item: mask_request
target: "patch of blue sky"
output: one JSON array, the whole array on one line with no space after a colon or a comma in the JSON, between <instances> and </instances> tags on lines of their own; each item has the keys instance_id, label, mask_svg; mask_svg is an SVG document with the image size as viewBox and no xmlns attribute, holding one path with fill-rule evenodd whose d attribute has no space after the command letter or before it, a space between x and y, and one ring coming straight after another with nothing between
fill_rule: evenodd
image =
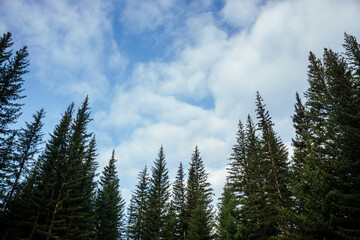
<instances>
[{"instance_id":1,"label":"patch of blue sky","mask_svg":"<svg viewBox=\"0 0 360 240\"><path fill-rule=\"evenodd\" d=\"M188 100L187 102L192 105L199 107L206 110L211 110L215 109L215 99L211 94L207 94L206 96L200 99L194 100Z\"/></svg>"}]
</instances>

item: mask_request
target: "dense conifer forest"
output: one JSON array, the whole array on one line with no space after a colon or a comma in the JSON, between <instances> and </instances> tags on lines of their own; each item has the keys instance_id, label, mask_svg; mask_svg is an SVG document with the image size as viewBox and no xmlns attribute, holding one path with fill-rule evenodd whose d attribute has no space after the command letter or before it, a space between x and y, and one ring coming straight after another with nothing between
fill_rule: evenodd
<instances>
[{"instance_id":1,"label":"dense conifer forest","mask_svg":"<svg viewBox=\"0 0 360 240\"><path fill-rule=\"evenodd\" d=\"M289 158L288 150L278 134L274 130L274 123L259 92L255 96L255 118L240 119L232 154L228 162L228 176L218 206L213 205L213 192L199 147L195 146L187 170L180 162L175 181L171 183L166 161L165 149L161 145L152 166L145 166L138 176L138 183L133 191L131 201L126 205L119 188L121 176L117 174L116 165L117 157L114 151L109 158L109 164L100 172L98 168L95 134L88 131L88 125L91 120L88 96L78 108L72 102L66 109L44 146L42 129L45 112L42 108L34 114L32 120L19 129L14 127L22 111L24 75L29 64L27 47L23 47L15 52L12 48L13 42L11 33L4 33L0 40L0 239L142 239L191 239L198 240L217 239L226 240L249 239L360 239L360 46L353 35L344 34L344 53L337 53L325 48L321 59L310 52L308 70L308 89L302 94L295 93L294 100L293 124L296 135L292 142L294 154Z\"/></svg>"}]
</instances>

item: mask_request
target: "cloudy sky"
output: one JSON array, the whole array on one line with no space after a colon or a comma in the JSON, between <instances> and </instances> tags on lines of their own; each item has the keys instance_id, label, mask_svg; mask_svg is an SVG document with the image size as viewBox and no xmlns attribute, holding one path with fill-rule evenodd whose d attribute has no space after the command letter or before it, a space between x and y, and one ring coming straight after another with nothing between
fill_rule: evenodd
<instances>
[{"instance_id":1,"label":"cloudy sky","mask_svg":"<svg viewBox=\"0 0 360 240\"><path fill-rule=\"evenodd\" d=\"M23 109L24 113L19 122L30 121L32 113L43 107L47 113L43 132L51 132L68 105L73 101L79 106L87 94L90 98L93 120L90 127L96 134L101 171L110 158L112 149L116 151L117 165L124 197L128 200L137 181L137 175L145 165L151 167L162 144L164 148L172 181L181 160L186 167L197 144L209 174L209 178L218 199L224 183L227 161L234 143L238 119L245 121L247 114L254 116L256 90L260 92L275 123L275 128L291 152L291 139L294 135L291 119L296 91L303 93L307 87L307 57L310 50L320 57L325 46L341 53L344 32L360 37L360 2L356 0L268 0L113 0L109 1L37 0L0 0L0 34L12 31L15 49L27 44L30 54L30 71L25 77L26 104Z\"/></svg>"}]
</instances>

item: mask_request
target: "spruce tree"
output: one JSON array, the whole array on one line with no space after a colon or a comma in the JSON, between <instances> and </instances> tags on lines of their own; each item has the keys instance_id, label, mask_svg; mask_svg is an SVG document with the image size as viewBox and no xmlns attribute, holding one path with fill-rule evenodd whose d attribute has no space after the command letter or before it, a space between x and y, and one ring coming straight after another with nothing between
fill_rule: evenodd
<instances>
[{"instance_id":1,"label":"spruce tree","mask_svg":"<svg viewBox=\"0 0 360 240\"><path fill-rule=\"evenodd\" d=\"M174 206L173 201L171 201L168 205L167 209L167 213L165 215L165 219L164 223L165 223L162 231L163 233L163 239L167 239L171 240L175 239L179 239L178 235L177 237L178 225L178 221Z\"/></svg>"},{"instance_id":2,"label":"spruce tree","mask_svg":"<svg viewBox=\"0 0 360 240\"><path fill-rule=\"evenodd\" d=\"M149 195L148 194L149 207L147 210L147 219L150 223L149 228L150 226L150 239L159 239L163 238L163 229L165 225L166 214L168 211L168 207L170 196L170 186L168 174L168 170L166 167L165 156L163 150L163 146L161 146L159 151L158 158L156 159L152 168L152 175L150 180Z\"/></svg>"},{"instance_id":3,"label":"spruce tree","mask_svg":"<svg viewBox=\"0 0 360 240\"><path fill-rule=\"evenodd\" d=\"M12 34L9 32L4 34L0 39L0 208L4 209L5 199L11 190L11 186L14 181L14 176L13 175L17 167L13 162L15 159L14 153L16 150L15 144L18 130L11 128L21 114L21 107L24 105L18 101L25 97L22 93L23 91L23 80L22 76L27 72L26 68L29 65L27 47L25 46L13 54L11 48L13 44L12 39Z\"/></svg>"},{"instance_id":4,"label":"spruce tree","mask_svg":"<svg viewBox=\"0 0 360 240\"><path fill-rule=\"evenodd\" d=\"M149 234L149 221L146 220L147 215L146 215L149 203L148 201L149 187L149 177L146 166L143 171L140 172L138 177L139 183L137 184L132 196L129 208L128 227L128 239L133 239L137 240L144 239L149 239L148 232Z\"/></svg>"},{"instance_id":5,"label":"spruce tree","mask_svg":"<svg viewBox=\"0 0 360 240\"><path fill-rule=\"evenodd\" d=\"M29 165L31 167L31 161L34 161L34 157L37 152L38 154L38 145L41 143L43 135L41 131L43 125L42 120L44 116L44 110L42 109L35 114L37 115L33 115L34 120L31 124L26 122L26 128L22 128L19 133L16 146L15 163L16 168L14 168L13 179L10 190L5 199L4 204L2 210L2 214L5 214L8 205L11 201L21 180L21 178L27 170Z\"/></svg>"},{"instance_id":6,"label":"spruce tree","mask_svg":"<svg viewBox=\"0 0 360 240\"><path fill-rule=\"evenodd\" d=\"M264 180L267 181L266 188L268 199L270 203L271 213L269 210L269 220L277 229L277 234L286 236L289 235L289 216L291 212L292 204L291 197L291 193L288 186L290 178L288 162L288 154L285 146L277 135L273 129L273 125L274 125L268 112L265 108L265 104L263 104L263 100L258 91L256 97L257 113L257 117L259 120L259 128L262 133L262 141L265 159L269 164L268 171Z\"/></svg>"},{"instance_id":7,"label":"spruce tree","mask_svg":"<svg viewBox=\"0 0 360 240\"><path fill-rule=\"evenodd\" d=\"M174 239L185 239L186 227L186 205L185 180L185 176L183 168L181 161L177 172L176 179L173 185L173 200L172 202L174 210L176 217L176 228L174 236Z\"/></svg>"},{"instance_id":8,"label":"spruce tree","mask_svg":"<svg viewBox=\"0 0 360 240\"><path fill-rule=\"evenodd\" d=\"M81 239L89 237L93 235L93 227L94 217L91 210L89 209L91 202L91 195L88 194L88 188L83 186L87 183L93 185L91 182L87 182L86 176L89 174L94 174L92 170L86 166L87 146L90 140L91 134L87 132L87 124L91 121L89 109L88 97L86 97L82 105L78 110L77 115L71 126L72 133L69 140L69 152L67 158L67 168L65 174L64 189L67 193L66 199L63 202L63 210L62 214L67 224L66 234L66 238Z\"/></svg>"},{"instance_id":9,"label":"spruce tree","mask_svg":"<svg viewBox=\"0 0 360 240\"><path fill-rule=\"evenodd\" d=\"M235 240L244 239L242 234L243 228L240 223L239 218L240 213L239 212L239 208L237 199L232 189L230 188L228 183L225 184L224 191L220 199L220 203L218 205L219 212L217 218L218 224L217 228L218 232L218 240Z\"/></svg>"},{"instance_id":10,"label":"spruce tree","mask_svg":"<svg viewBox=\"0 0 360 240\"><path fill-rule=\"evenodd\" d=\"M307 191L307 186L306 171L308 171L307 160L311 150L311 145L309 137L310 135L310 128L309 121L306 110L305 106L304 106L298 93L296 93L295 113L292 118L296 134L294 139L292 139L292 144L294 151L292 159L291 173L291 181L290 188L291 186L292 195L294 195L294 213L292 217L292 220L294 224L294 234L301 236L306 236L306 232L302 231L303 227L304 217L304 207L305 209L303 198L304 197L302 193Z\"/></svg>"},{"instance_id":11,"label":"spruce tree","mask_svg":"<svg viewBox=\"0 0 360 240\"><path fill-rule=\"evenodd\" d=\"M324 49L323 60L316 58L314 54L310 52L309 61L310 61L308 75L309 89L305 92L306 102L305 106L310 128L308 139L308 154L304 159L305 164L303 177L306 184L303 188L300 188L297 194L300 202L304 207L301 229L306 235L316 238L344 238L359 237L360 233L358 229L359 221L359 195L358 191L359 181L358 175L359 167L359 76L359 45L353 36L345 34L345 54L341 55L328 49Z\"/></svg>"},{"instance_id":12,"label":"spruce tree","mask_svg":"<svg viewBox=\"0 0 360 240\"><path fill-rule=\"evenodd\" d=\"M240 198L240 193L242 193L244 188L243 178L245 172L244 172L246 165L246 159L245 161L246 153L246 139L245 135L244 126L240 120L238 124L238 129L236 139L236 143L232 149L233 151L229 160L228 169L227 167L228 173L227 179L229 187L232 192L236 193L237 200L241 199Z\"/></svg>"},{"instance_id":13,"label":"spruce tree","mask_svg":"<svg viewBox=\"0 0 360 240\"><path fill-rule=\"evenodd\" d=\"M46 238L48 233L50 222L53 216L55 207L55 213L61 209L62 205L60 201L56 201L62 186L61 182L63 181L66 167L66 159L68 151L70 128L73 110L73 103L67 109L60 122L55 128L53 134L50 134L50 139L46 145L44 153L40 156L30 175L26 180L21 188L21 190L15 200L10 209L12 225L11 232L7 235L11 238L42 239ZM58 227L64 227L63 221L58 221Z\"/></svg>"},{"instance_id":14,"label":"spruce tree","mask_svg":"<svg viewBox=\"0 0 360 240\"><path fill-rule=\"evenodd\" d=\"M15 123L21 113L21 107L23 104L16 102L26 96L21 95L21 93L24 89L22 87L24 81L22 78L23 74L27 73L26 67L29 65L29 61L27 60L28 54L26 46L16 52L14 57L11 49L8 49L13 45L12 38L12 34L9 32L0 37L0 138L1 142L6 139L6 135L12 132L10 125Z\"/></svg>"},{"instance_id":15,"label":"spruce tree","mask_svg":"<svg viewBox=\"0 0 360 240\"><path fill-rule=\"evenodd\" d=\"M240 210L240 223L243 228L243 237L247 239L265 239L275 235L276 234L276 230L271 218L269 218L273 213L274 206L270 204L269 196L267 188L267 184L269 181L267 177L270 166L269 162L265 160L265 155L262 142L257 133L256 127L249 114L244 133L245 140L243 152L245 152L242 161L242 174L238 176L241 181L241 192L236 193L240 198L239 202Z\"/></svg>"},{"instance_id":16,"label":"spruce tree","mask_svg":"<svg viewBox=\"0 0 360 240\"><path fill-rule=\"evenodd\" d=\"M207 180L208 174L206 173L200 153L197 146L196 147L191 159L188 177L186 196L186 208L188 228L186 234L186 238L191 239L213 239L213 222L212 195L212 189L209 182Z\"/></svg>"},{"instance_id":17,"label":"spruce tree","mask_svg":"<svg viewBox=\"0 0 360 240\"><path fill-rule=\"evenodd\" d=\"M124 239L124 207L125 203L123 199L119 190L119 178L117 177L117 173L115 164L116 162L115 157L115 153L113 150L112 156L109 162L108 166L105 167L100 178L100 188L97 195L96 202L96 239L110 239Z\"/></svg>"}]
</instances>

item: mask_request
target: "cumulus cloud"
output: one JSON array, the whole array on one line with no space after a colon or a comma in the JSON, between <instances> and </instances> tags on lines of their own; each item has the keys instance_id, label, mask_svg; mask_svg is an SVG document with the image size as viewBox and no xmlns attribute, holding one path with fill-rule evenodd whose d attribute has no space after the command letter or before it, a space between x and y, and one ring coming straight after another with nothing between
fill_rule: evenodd
<instances>
[{"instance_id":1,"label":"cumulus cloud","mask_svg":"<svg viewBox=\"0 0 360 240\"><path fill-rule=\"evenodd\" d=\"M262 0L226 0L225 3L224 7L221 12L221 14L225 21L237 27L244 27L252 24L255 20L261 9L260 8Z\"/></svg>"},{"instance_id":2,"label":"cumulus cloud","mask_svg":"<svg viewBox=\"0 0 360 240\"><path fill-rule=\"evenodd\" d=\"M31 59L31 67L39 80L54 91L61 91L62 94L79 94L83 96L90 93L94 98L100 98L109 89L109 82L106 72L107 66L100 63L107 60L107 51L112 52L109 58L120 65L126 64L126 60L117 49L114 40L107 41L113 38L111 22L108 16L111 6L106 4L94 1L90 1L74 3L70 1L31 1L16 0L12 1L2 1L2 16L8 23L6 31L12 31L18 39L23 39L23 44L28 45Z\"/></svg>"},{"instance_id":3,"label":"cumulus cloud","mask_svg":"<svg viewBox=\"0 0 360 240\"><path fill-rule=\"evenodd\" d=\"M172 62L156 61L140 63L136 66L132 74L133 89L129 92L123 91L121 87L108 116L103 122L120 126L128 126L139 125L138 129L131 134L130 140L120 143L118 147L124 153L131 151L134 155L128 158L137 161L143 161L162 144L169 148L169 161L185 160L195 145L198 144L205 163L211 171L210 178L216 193L220 194L224 181L226 160L234 143L237 119L245 120L248 113L254 116L255 101L255 92L260 91L275 122L275 128L286 144L291 148L292 126L290 117L293 113L294 96L296 91L303 92L306 88L307 56L310 49L320 54L324 46L340 51L344 31L355 34L360 32L353 23L360 19L359 11L360 7L354 0L346 3L331 0L325 1L236 1L228 0L221 11L223 22L240 27L237 33L230 35L222 29L211 14L204 13L187 17L184 31L188 33L176 41L173 46L182 46L176 50L176 57ZM207 110L196 105L196 99L202 99L210 96L214 99L215 107ZM124 110L129 122L119 117ZM174 169L176 164L169 164Z\"/></svg>"}]
</instances>

